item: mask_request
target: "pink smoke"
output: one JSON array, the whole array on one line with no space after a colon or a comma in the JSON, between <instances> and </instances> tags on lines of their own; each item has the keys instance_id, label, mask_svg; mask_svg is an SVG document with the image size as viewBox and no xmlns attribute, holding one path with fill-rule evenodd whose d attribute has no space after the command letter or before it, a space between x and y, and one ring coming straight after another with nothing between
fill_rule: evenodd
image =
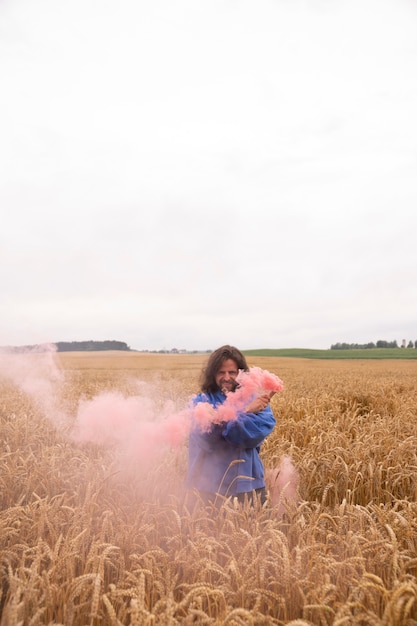
<instances>
[{"instance_id":1,"label":"pink smoke","mask_svg":"<svg viewBox=\"0 0 417 626\"><path fill-rule=\"evenodd\" d=\"M72 435L74 441L81 444L90 443L111 447L118 451L124 458L136 463L142 469L149 466L151 462L157 460L169 449L176 449L185 442L190 430L190 416L188 411L174 412L172 402L166 402L162 408L157 409L151 398L140 396L127 397L118 392L104 392L89 400L80 400L74 429Z\"/></svg>"},{"instance_id":2,"label":"pink smoke","mask_svg":"<svg viewBox=\"0 0 417 626\"><path fill-rule=\"evenodd\" d=\"M279 377L272 373L259 367L252 367L247 371L240 370L237 380L240 386L236 392L240 393L249 403L251 394L266 392L279 392L283 390L283 382Z\"/></svg>"},{"instance_id":3,"label":"pink smoke","mask_svg":"<svg viewBox=\"0 0 417 626\"><path fill-rule=\"evenodd\" d=\"M287 505L291 504L297 504L299 500L298 488L300 479L299 474L290 457L285 455L282 458L278 467L266 470L266 480L270 495L272 505L277 507L277 514L280 518L284 512Z\"/></svg>"},{"instance_id":4,"label":"pink smoke","mask_svg":"<svg viewBox=\"0 0 417 626\"><path fill-rule=\"evenodd\" d=\"M51 421L56 426L62 426L66 420L59 403L61 389L64 382L64 374L55 363L56 344L45 344L32 347L16 349L0 349L0 376L7 380L29 396L37 406Z\"/></svg>"}]
</instances>

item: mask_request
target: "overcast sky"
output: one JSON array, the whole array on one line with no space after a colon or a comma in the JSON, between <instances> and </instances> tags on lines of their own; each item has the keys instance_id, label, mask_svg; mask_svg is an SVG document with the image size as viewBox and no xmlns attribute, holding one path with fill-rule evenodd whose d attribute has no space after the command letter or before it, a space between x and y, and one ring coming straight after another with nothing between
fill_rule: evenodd
<instances>
[{"instance_id":1,"label":"overcast sky","mask_svg":"<svg viewBox=\"0 0 417 626\"><path fill-rule=\"evenodd\" d=\"M417 2L407 0L0 0L0 345L24 345L42 342L117 339L136 349L212 349L229 342L243 349L296 347L327 348L338 341L417 340Z\"/></svg>"}]
</instances>

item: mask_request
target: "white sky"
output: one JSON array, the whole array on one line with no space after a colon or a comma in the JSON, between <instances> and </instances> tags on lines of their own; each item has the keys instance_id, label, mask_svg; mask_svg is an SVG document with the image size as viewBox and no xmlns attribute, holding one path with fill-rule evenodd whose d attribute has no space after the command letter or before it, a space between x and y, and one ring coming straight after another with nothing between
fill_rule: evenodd
<instances>
[{"instance_id":1,"label":"white sky","mask_svg":"<svg viewBox=\"0 0 417 626\"><path fill-rule=\"evenodd\" d=\"M0 0L0 345L22 345L42 342L117 339L136 349L212 349L229 342L243 349L292 347L327 348L338 341L417 340L417 2L409 0L87 0Z\"/></svg>"}]
</instances>

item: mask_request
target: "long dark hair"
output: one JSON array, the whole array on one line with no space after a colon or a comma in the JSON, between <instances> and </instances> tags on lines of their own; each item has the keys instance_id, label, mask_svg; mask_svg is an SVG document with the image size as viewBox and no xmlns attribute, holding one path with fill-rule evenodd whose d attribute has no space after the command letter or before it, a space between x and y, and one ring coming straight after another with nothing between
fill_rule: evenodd
<instances>
[{"instance_id":1,"label":"long dark hair","mask_svg":"<svg viewBox=\"0 0 417 626\"><path fill-rule=\"evenodd\" d=\"M209 358L206 366L202 371L200 379L200 387L202 392L213 392L219 389L215 379L216 375L224 361L230 359L236 363L238 369L248 371L248 365L245 357L240 350L233 346L225 345L212 352Z\"/></svg>"}]
</instances>

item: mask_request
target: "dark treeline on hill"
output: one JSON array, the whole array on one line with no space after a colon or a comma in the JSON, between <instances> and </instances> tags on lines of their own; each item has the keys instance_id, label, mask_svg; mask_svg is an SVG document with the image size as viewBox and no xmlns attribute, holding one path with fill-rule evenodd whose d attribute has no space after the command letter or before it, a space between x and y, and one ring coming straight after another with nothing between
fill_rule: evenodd
<instances>
[{"instance_id":1,"label":"dark treeline on hill","mask_svg":"<svg viewBox=\"0 0 417 626\"><path fill-rule=\"evenodd\" d=\"M379 340L375 343L371 342L364 344L350 343L338 343L331 345L331 350L339 350L360 349L391 348L399 348L398 344L396 340L392 341ZM404 339L400 348L417 348L417 341L413 342L409 341L407 345Z\"/></svg>"},{"instance_id":2,"label":"dark treeline on hill","mask_svg":"<svg viewBox=\"0 0 417 626\"><path fill-rule=\"evenodd\" d=\"M113 340L97 341L90 340L86 341L59 342L19 346L10 346L0 347L0 351L11 353L40 353L49 352L56 349L57 352L80 351L107 351L111 350L130 351L130 347L124 342Z\"/></svg>"},{"instance_id":3,"label":"dark treeline on hill","mask_svg":"<svg viewBox=\"0 0 417 626\"><path fill-rule=\"evenodd\" d=\"M97 341L90 340L86 341L58 342L56 342L57 352L78 351L107 351L111 350L130 351L130 347L124 342L113 340Z\"/></svg>"}]
</instances>

